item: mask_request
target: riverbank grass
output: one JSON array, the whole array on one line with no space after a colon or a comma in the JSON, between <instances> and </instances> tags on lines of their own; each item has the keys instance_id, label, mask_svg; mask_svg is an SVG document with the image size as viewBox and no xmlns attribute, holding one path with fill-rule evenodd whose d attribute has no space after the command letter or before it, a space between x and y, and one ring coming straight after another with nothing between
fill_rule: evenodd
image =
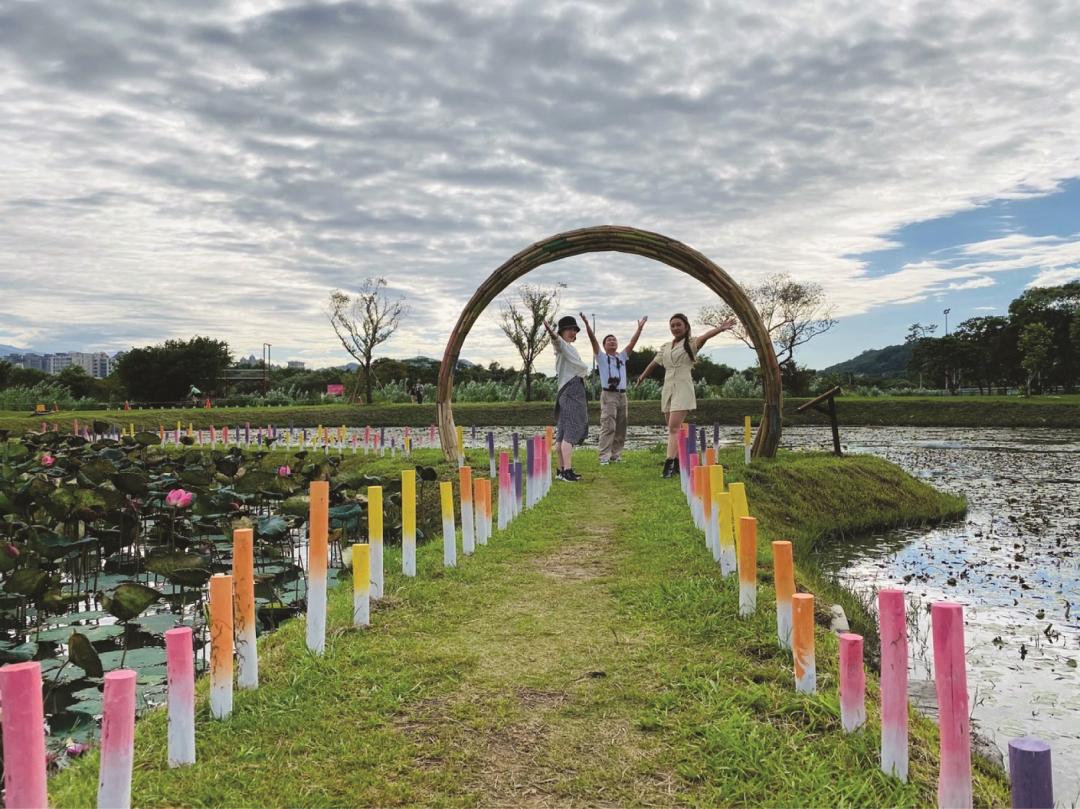
<instances>
[{"instance_id":1,"label":"riverbank grass","mask_svg":"<svg viewBox=\"0 0 1080 809\"><path fill-rule=\"evenodd\" d=\"M420 547L417 580L401 578L396 548L388 550L387 598L375 608L371 629L351 630L348 585L332 590L326 655L315 659L304 648L304 621L295 620L260 642L262 686L255 692L237 692L233 715L226 723L209 720L205 682L200 683L197 765L168 770L164 711L153 711L138 723L133 803L142 806L542 805L552 803L747 805L933 805L936 791L936 730L913 715L911 783L904 785L879 773L875 683L870 684L868 729L849 735L841 733L836 689L836 641L823 627L818 630L818 695L796 695L789 658L776 647L768 542L776 538L793 538L800 551L841 534L949 516L963 507L880 460L791 454L746 468L730 455L729 479L745 479L762 549L758 615L737 620L737 583L722 579L693 526L675 480L660 480L658 452L631 453L624 464L598 468L595 453L581 452L574 460L587 482L555 485L550 497L453 570L443 571L438 540ZM95 803L97 758L93 753L50 782L52 801L57 806L89 806ZM1003 776L979 767L975 792L978 805L1003 805L1009 800Z\"/></svg>"}]
</instances>

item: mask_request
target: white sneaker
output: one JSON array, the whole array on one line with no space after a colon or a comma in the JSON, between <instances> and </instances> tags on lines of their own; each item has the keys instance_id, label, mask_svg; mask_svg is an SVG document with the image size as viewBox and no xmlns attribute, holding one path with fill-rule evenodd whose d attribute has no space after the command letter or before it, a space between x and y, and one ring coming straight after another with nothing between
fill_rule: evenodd
<instances>
[{"instance_id":1,"label":"white sneaker","mask_svg":"<svg viewBox=\"0 0 1080 809\"><path fill-rule=\"evenodd\" d=\"M614 459L610 460L606 459L602 459L598 462L601 466L605 466L608 465L613 462Z\"/></svg>"}]
</instances>

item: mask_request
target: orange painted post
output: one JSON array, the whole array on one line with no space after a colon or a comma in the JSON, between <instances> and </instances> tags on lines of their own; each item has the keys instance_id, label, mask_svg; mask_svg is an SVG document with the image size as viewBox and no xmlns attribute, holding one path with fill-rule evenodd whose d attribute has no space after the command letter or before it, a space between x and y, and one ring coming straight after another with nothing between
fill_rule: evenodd
<instances>
[{"instance_id":1,"label":"orange painted post","mask_svg":"<svg viewBox=\"0 0 1080 809\"><path fill-rule=\"evenodd\" d=\"M256 620L254 592L253 541L253 530L249 528L234 529L233 573L235 588L235 624L237 669L237 686L242 689L252 689L258 687L258 664L256 634Z\"/></svg>"},{"instance_id":2,"label":"orange painted post","mask_svg":"<svg viewBox=\"0 0 1080 809\"><path fill-rule=\"evenodd\" d=\"M744 617L752 615L756 610L757 574L756 568L757 554L757 526L756 519L752 517L741 517L739 521L738 567L740 587L739 610L740 616Z\"/></svg>"},{"instance_id":3,"label":"orange painted post","mask_svg":"<svg viewBox=\"0 0 1080 809\"><path fill-rule=\"evenodd\" d=\"M816 672L814 626L814 595L807 593L797 593L792 596L793 618L793 653L796 690L805 693L814 693L816 689Z\"/></svg>"},{"instance_id":4,"label":"orange painted post","mask_svg":"<svg viewBox=\"0 0 1080 809\"><path fill-rule=\"evenodd\" d=\"M209 584L211 651L210 668L210 680L211 684L210 701L211 716L216 719L225 719L231 714L233 699L233 576L224 574L217 574L211 577Z\"/></svg>"},{"instance_id":5,"label":"orange painted post","mask_svg":"<svg viewBox=\"0 0 1080 809\"><path fill-rule=\"evenodd\" d=\"M792 597L795 592L793 568L793 550L791 541L774 541L772 545L773 553L774 578L776 597L777 629L779 645L785 649L792 649Z\"/></svg>"},{"instance_id":6,"label":"orange painted post","mask_svg":"<svg viewBox=\"0 0 1080 809\"><path fill-rule=\"evenodd\" d=\"M310 484L308 568L307 616L306 639L308 649L316 654L322 654L325 643L327 588L328 519L329 497L329 481L314 481Z\"/></svg>"},{"instance_id":7,"label":"orange painted post","mask_svg":"<svg viewBox=\"0 0 1080 809\"><path fill-rule=\"evenodd\" d=\"M485 478L476 477L473 481L474 495L474 526L476 543L479 545L487 545L487 540L485 530L484 485ZM486 520L487 528L490 528L490 520Z\"/></svg>"},{"instance_id":8,"label":"orange painted post","mask_svg":"<svg viewBox=\"0 0 1080 809\"><path fill-rule=\"evenodd\" d=\"M467 555L471 555L475 548L473 489L471 467L462 465L459 469L459 493L462 528L462 542L463 552Z\"/></svg>"}]
</instances>

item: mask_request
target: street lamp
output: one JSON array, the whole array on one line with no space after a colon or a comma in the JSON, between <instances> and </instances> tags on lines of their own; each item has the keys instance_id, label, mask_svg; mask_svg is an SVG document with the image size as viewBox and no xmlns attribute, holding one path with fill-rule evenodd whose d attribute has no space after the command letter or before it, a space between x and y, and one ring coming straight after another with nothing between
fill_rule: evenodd
<instances>
[{"instance_id":1,"label":"street lamp","mask_svg":"<svg viewBox=\"0 0 1080 809\"><path fill-rule=\"evenodd\" d=\"M951 311L951 308L946 308L943 312L945 319L945 336L948 336L948 316Z\"/></svg>"},{"instance_id":2,"label":"street lamp","mask_svg":"<svg viewBox=\"0 0 1080 809\"><path fill-rule=\"evenodd\" d=\"M264 372L263 377L263 391L264 397L268 389L269 376L270 356L271 343L263 342L263 368Z\"/></svg>"}]
</instances>

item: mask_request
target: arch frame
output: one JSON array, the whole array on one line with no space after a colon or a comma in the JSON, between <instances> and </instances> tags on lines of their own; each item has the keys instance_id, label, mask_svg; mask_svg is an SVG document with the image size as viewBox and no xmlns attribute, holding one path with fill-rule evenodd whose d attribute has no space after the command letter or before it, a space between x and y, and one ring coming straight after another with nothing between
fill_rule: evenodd
<instances>
[{"instance_id":1,"label":"arch frame","mask_svg":"<svg viewBox=\"0 0 1080 809\"><path fill-rule=\"evenodd\" d=\"M479 286L464 308L447 342L439 373L436 408L440 441L445 456L450 463L456 462L456 430L452 409L453 376L465 339L480 316L493 301L514 282L540 266L573 256L598 252L618 252L646 257L681 271L702 283L728 304L745 327L755 348L762 374L764 406L760 422L753 441L752 457L775 457L782 429L782 392L781 373L769 333L758 312L740 285L724 270L701 253L683 243L660 234L626 226L604 225L563 232L534 243L504 262Z\"/></svg>"}]
</instances>

